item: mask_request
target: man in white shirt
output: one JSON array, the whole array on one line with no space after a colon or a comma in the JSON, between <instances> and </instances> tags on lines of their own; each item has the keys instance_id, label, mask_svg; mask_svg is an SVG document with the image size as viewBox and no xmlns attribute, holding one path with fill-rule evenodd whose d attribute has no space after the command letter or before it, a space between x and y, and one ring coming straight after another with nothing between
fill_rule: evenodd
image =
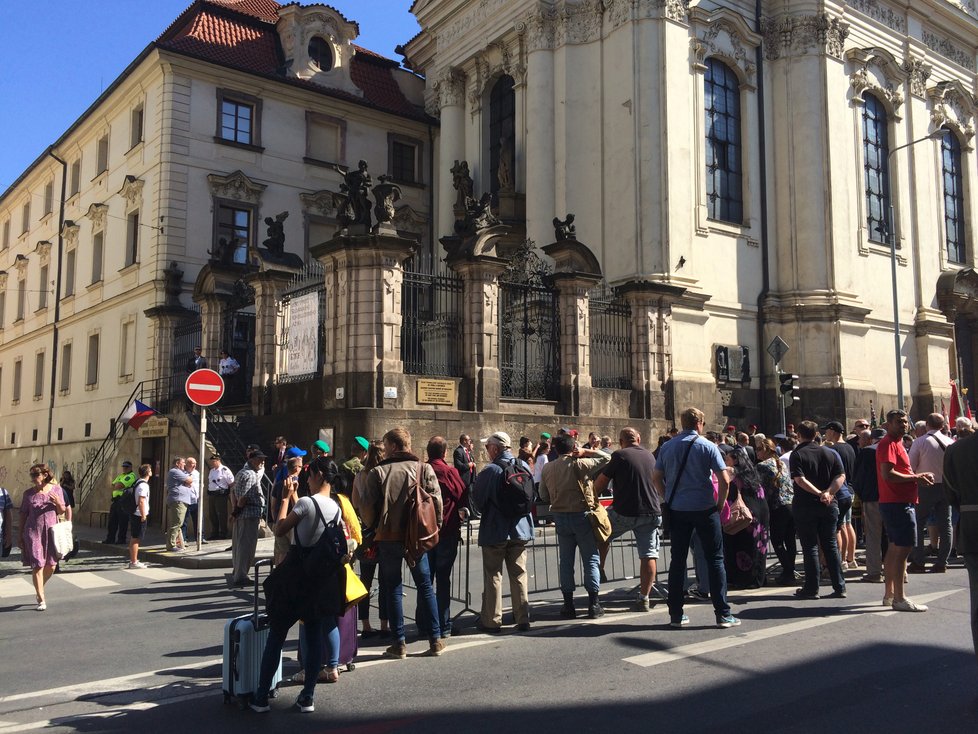
<instances>
[{"instance_id":1,"label":"man in white shirt","mask_svg":"<svg viewBox=\"0 0 978 734\"><path fill-rule=\"evenodd\" d=\"M228 496L234 483L234 475L229 468L222 464L220 455L214 454L209 457L210 470L208 474L208 493L207 497L210 528L210 539L226 539L230 537L228 530Z\"/></svg>"},{"instance_id":2,"label":"man in white shirt","mask_svg":"<svg viewBox=\"0 0 978 734\"><path fill-rule=\"evenodd\" d=\"M191 537L188 533L188 529L191 524L191 520L194 529L193 538L196 539L198 532L198 518L201 480L200 472L198 471L196 458L192 457L187 457L185 461L185 471L191 476L190 495L190 502L188 506L185 521L183 527L183 534L186 542ZM202 539L203 544L208 542Z\"/></svg>"},{"instance_id":3,"label":"man in white shirt","mask_svg":"<svg viewBox=\"0 0 978 734\"><path fill-rule=\"evenodd\" d=\"M138 552L141 539L145 533L149 511L149 502L150 488L148 482L152 475L151 465L145 464L138 467L138 478L132 488L136 505L135 513L129 518L130 524L129 569L144 569L148 566L138 560Z\"/></svg>"},{"instance_id":4,"label":"man in white shirt","mask_svg":"<svg viewBox=\"0 0 978 734\"><path fill-rule=\"evenodd\" d=\"M911 466L916 473L933 473L934 483L928 486L922 484L918 486L919 503L917 509L917 542L909 558L908 573L924 573L926 557L927 518L933 515L939 535L939 543L937 559L931 569L931 573L945 573L952 544L952 518L951 509L945 497L943 486L943 465L946 448L953 442L941 432L945 424L943 416L938 413L932 413L925 419L926 432L914 440L909 452Z\"/></svg>"}]
</instances>

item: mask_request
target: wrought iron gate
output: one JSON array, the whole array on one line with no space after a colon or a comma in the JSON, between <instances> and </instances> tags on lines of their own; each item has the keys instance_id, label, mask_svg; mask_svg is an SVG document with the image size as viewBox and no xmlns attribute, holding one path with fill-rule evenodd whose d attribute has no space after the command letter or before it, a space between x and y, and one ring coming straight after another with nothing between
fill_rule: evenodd
<instances>
[{"instance_id":1,"label":"wrought iron gate","mask_svg":"<svg viewBox=\"0 0 978 734\"><path fill-rule=\"evenodd\" d=\"M558 291L553 287L551 271L534 251L532 241L527 240L517 250L509 266L500 279L499 294L499 360L502 397L522 399L555 400L559 399L560 363Z\"/></svg>"}]
</instances>

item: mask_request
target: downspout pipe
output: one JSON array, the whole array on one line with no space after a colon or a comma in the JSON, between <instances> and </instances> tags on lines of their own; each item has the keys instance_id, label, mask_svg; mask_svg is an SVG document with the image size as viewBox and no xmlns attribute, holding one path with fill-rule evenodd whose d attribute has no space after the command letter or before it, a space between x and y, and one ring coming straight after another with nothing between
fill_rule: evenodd
<instances>
[{"instance_id":1,"label":"downspout pipe","mask_svg":"<svg viewBox=\"0 0 978 734\"><path fill-rule=\"evenodd\" d=\"M766 378L767 362L764 340L765 320L764 303L770 291L770 277L769 273L770 257L769 250L767 164L765 97L765 77L763 45L759 44L755 50L755 62L757 69L757 89L758 147L760 163L759 193L760 233L760 244L762 263L762 287L757 300L757 344L759 353L755 362L758 366L760 387L759 394L759 408L762 425L768 425L767 402ZM762 24L762 0L755 0L755 31L763 37Z\"/></svg>"},{"instance_id":2,"label":"downspout pipe","mask_svg":"<svg viewBox=\"0 0 978 734\"><path fill-rule=\"evenodd\" d=\"M67 162L54 153L53 148L48 148L48 154L61 165L61 193L59 203L59 215L57 261L55 285L54 310L54 317L52 333L52 346L50 392L48 414L47 438L46 445L51 446L53 437L53 414L55 405L59 336L60 307L64 258L64 239L65 207L67 176Z\"/></svg>"}]
</instances>

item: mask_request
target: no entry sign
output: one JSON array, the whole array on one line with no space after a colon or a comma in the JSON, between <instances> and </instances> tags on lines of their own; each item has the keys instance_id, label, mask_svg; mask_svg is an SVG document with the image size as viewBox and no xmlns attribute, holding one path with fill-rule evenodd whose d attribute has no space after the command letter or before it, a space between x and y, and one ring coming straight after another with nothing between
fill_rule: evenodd
<instances>
[{"instance_id":1,"label":"no entry sign","mask_svg":"<svg viewBox=\"0 0 978 734\"><path fill-rule=\"evenodd\" d=\"M222 398L225 390L224 380L219 373L209 369L198 369L189 375L185 384L186 393L189 399L198 406L207 407L214 405Z\"/></svg>"}]
</instances>

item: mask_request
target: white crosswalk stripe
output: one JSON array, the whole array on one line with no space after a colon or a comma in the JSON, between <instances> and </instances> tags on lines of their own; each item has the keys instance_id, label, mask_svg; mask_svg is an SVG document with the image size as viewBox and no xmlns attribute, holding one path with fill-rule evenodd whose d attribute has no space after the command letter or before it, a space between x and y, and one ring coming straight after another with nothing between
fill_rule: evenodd
<instances>
[{"instance_id":1,"label":"white crosswalk stripe","mask_svg":"<svg viewBox=\"0 0 978 734\"><path fill-rule=\"evenodd\" d=\"M186 578L189 574L169 570L164 568L150 567L145 569L124 569L125 573L133 575L145 580L156 581L165 581Z\"/></svg>"},{"instance_id":2,"label":"white crosswalk stripe","mask_svg":"<svg viewBox=\"0 0 978 734\"><path fill-rule=\"evenodd\" d=\"M65 584L83 590L93 590L132 585L134 579L147 583L173 581L186 578L193 574L162 568L152 567L144 569L129 569L121 566L117 569L96 572L76 570L64 571L53 576L47 585L56 587ZM19 573L0 579L0 600L33 597L35 594L29 574Z\"/></svg>"},{"instance_id":3,"label":"white crosswalk stripe","mask_svg":"<svg viewBox=\"0 0 978 734\"><path fill-rule=\"evenodd\" d=\"M20 576L14 576L0 579L0 599L5 599L26 596L33 596L34 592L33 585L28 577Z\"/></svg>"},{"instance_id":4,"label":"white crosswalk stripe","mask_svg":"<svg viewBox=\"0 0 978 734\"><path fill-rule=\"evenodd\" d=\"M118 582L111 580L93 572L88 572L81 571L77 572L64 573L58 575L59 580L66 582L81 589L91 589L118 586Z\"/></svg>"}]
</instances>

